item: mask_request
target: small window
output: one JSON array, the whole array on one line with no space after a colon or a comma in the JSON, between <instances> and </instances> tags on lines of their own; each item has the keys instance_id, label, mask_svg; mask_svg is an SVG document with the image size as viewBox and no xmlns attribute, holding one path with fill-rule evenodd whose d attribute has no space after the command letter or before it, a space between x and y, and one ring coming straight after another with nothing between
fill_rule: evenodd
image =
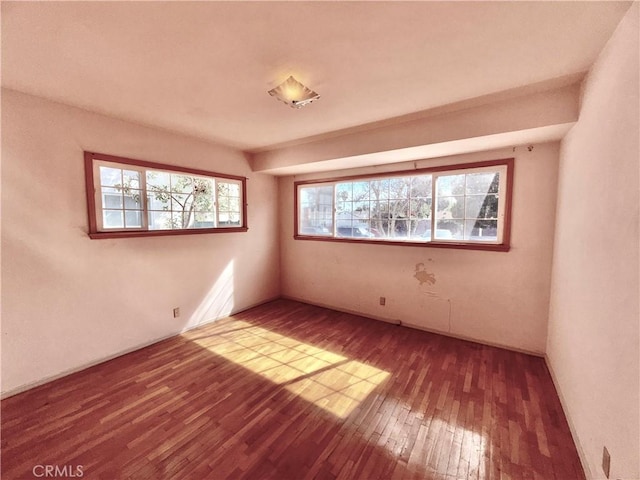
<instances>
[{"instance_id":1,"label":"small window","mask_svg":"<svg viewBox=\"0 0 640 480\"><path fill-rule=\"evenodd\" d=\"M211 233L247 230L246 219L245 178L105 155L85 152L85 163L90 229L89 233L92 238L105 238L196 233Z\"/></svg>"},{"instance_id":2,"label":"small window","mask_svg":"<svg viewBox=\"0 0 640 480\"><path fill-rule=\"evenodd\" d=\"M295 239L305 239L422 245L442 247L484 249L507 251L509 247L511 188L513 169L513 159L501 160L401 172L370 177L351 177L342 179L295 183L296 206Z\"/></svg>"}]
</instances>

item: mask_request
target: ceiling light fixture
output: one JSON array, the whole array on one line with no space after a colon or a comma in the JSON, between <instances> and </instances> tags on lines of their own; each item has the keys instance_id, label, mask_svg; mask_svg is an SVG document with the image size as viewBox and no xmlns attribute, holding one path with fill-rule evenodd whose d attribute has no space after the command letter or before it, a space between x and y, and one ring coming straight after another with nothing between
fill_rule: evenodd
<instances>
[{"instance_id":1,"label":"ceiling light fixture","mask_svg":"<svg viewBox=\"0 0 640 480\"><path fill-rule=\"evenodd\" d=\"M268 92L271 96L275 96L279 100L290 106L292 108L298 109L311 103L321 96L298 81L292 76L291 76L281 84Z\"/></svg>"}]
</instances>

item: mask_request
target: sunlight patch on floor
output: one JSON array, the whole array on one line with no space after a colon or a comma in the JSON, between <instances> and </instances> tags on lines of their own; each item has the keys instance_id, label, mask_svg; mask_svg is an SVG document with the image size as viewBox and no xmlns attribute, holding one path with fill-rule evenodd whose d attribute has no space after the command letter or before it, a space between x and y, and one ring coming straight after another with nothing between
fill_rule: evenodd
<instances>
[{"instance_id":1,"label":"sunlight patch on floor","mask_svg":"<svg viewBox=\"0 0 640 480\"><path fill-rule=\"evenodd\" d=\"M193 338L196 344L241 366L277 384L283 385L290 392L341 418L345 418L382 383L389 377L390 373L346 357L242 321L235 321L233 325L233 329L203 338Z\"/></svg>"}]
</instances>

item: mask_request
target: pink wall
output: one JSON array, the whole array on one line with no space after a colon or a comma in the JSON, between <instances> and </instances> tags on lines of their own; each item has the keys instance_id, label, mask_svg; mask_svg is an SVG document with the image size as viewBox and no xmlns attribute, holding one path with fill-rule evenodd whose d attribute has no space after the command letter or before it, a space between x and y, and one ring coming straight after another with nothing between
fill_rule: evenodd
<instances>
[{"instance_id":1,"label":"pink wall","mask_svg":"<svg viewBox=\"0 0 640 480\"><path fill-rule=\"evenodd\" d=\"M527 148L507 149L417 162L419 166L447 164L515 157L512 238L512 249L508 253L415 247L293 240L293 176L280 179L282 288L284 296L390 321L402 320L405 324L497 345L543 354L545 350L550 281L558 156L558 143L536 145L530 153ZM310 175L296 176L295 180L414 168L412 163L390 166ZM416 266L422 262L437 281L434 285L422 284L414 277ZM379 306L379 296L386 296L386 306Z\"/></svg>"},{"instance_id":2,"label":"pink wall","mask_svg":"<svg viewBox=\"0 0 640 480\"><path fill-rule=\"evenodd\" d=\"M585 81L580 119L562 143L560 163L558 202L547 356L589 478L600 479L605 478L601 465L603 446L611 453L611 479L640 479L640 457L639 278L639 131L639 7L634 3L594 65Z\"/></svg>"},{"instance_id":3,"label":"pink wall","mask_svg":"<svg viewBox=\"0 0 640 480\"><path fill-rule=\"evenodd\" d=\"M277 225L277 181L271 176L252 173L243 154L237 150L129 123L8 90L2 90L2 392L6 394L140 346L279 295L279 251ZM90 240L88 236L83 157L83 149L104 153L248 176L249 232L168 237ZM181 318L172 318L172 308L181 307Z\"/></svg>"}]
</instances>

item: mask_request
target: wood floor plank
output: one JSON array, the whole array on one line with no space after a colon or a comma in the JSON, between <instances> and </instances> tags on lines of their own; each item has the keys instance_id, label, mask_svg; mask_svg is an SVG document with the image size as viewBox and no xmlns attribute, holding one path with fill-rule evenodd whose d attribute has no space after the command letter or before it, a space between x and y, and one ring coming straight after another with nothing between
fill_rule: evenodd
<instances>
[{"instance_id":1,"label":"wood floor plank","mask_svg":"<svg viewBox=\"0 0 640 480\"><path fill-rule=\"evenodd\" d=\"M32 468L37 465L82 466L85 479L311 479L548 480L580 480L585 478L556 392L543 359L388 324L291 301L279 300L241 313L19 394L2 401L2 479L36 478Z\"/></svg>"}]
</instances>

